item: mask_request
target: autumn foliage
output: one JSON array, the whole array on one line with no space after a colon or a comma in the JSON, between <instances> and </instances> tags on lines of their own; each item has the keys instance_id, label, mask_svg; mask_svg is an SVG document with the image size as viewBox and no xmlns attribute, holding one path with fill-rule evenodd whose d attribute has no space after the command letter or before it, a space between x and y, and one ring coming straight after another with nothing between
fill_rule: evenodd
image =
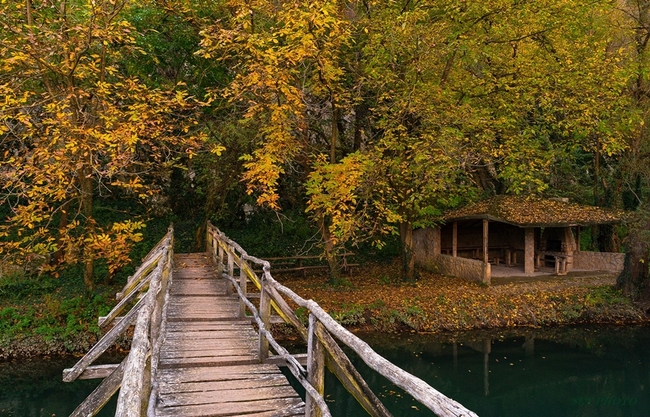
<instances>
[{"instance_id":1,"label":"autumn foliage","mask_svg":"<svg viewBox=\"0 0 650 417\"><path fill-rule=\"evenodd\" d=\"M168 91L150 88L140 80L124 72L123 65L129 55L143 53L137 45L133 27L125 18L128 5L127 1L39 2L28 0L23 3L1 2L0 9L3 42L0 48L0 89L3 98L0 104L0 133L3 153L0 168L1 203L10 208L9 218L0 228L0 254L22 260L30 253L51 256L50 264L83 262L86 266L85 279L88 286L92 286L94 258L106 258L111 274L128 263L131 244L141 240L142 221L132 220L102 226L94 220L93 201L99 196L117 193L147 202L160 191L161 183L181 157L190 156L200 147L201 136L188 133L193 124L192 113L196 105L180 84Z\"/></svg>"},{"instance_id":2,"label":"autumn foliage","mask_svg":"<svg viewBox=\"0 0 650 417\"><path fill-rule=\"evenodd\" d=\"M278 212L290 208L309 216L320 250L333 266L337 255L367 240L380 247L392 235L399 235L402 246L402 277L415 282L412 229L440 223L444 212L493 195L543 195L619 209L647 204L650 107L649 61L650 11L647 0L577 2L564 0L530 2L425 0L421 1L155 0L29 0L0 2L0 196L4 218L0 228L0 255L16 261L43 254L50 264L83 262L88 286L92 283L94 258L106 258L113 273L128 261L128 250L140 239L145 217L98 222L96 202L109 196L175 215L237 223L244 204ZM204 153L208 142L216 153Z\"/></svg>"}]
</instances>

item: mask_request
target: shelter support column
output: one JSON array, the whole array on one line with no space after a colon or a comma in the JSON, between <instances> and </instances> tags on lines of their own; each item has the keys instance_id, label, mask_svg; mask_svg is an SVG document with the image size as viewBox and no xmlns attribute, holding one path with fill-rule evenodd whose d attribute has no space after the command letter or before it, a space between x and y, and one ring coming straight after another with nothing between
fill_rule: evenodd
<instances>
[{"instance_id":1,"label":"shelter support column","mask_svg":"<svg viewBox=\"0 0 650 417\"><path fill-rule=\"evenodd\" d=\"M489 256L488 249L488 220L484 218L483 223L483 262L488 263Z\"/></svg>"},{"instance_id":2,"label":"shelter support column","mask_svg":"<svg viewBox=\"0 0 650 417\"><path fill-rule=\"evenodd\" d=\"M534 228L526 228L525 231L524 266L524 273L527 275L534 273L534 263L535 255L534 238L535 234L534 232Z\"/></svg>"},{"instance_id":3,"label":"shelter support column","mask_svg":"<svg viewBox=\"0 0 650 417\"><path fill-rule=\"evenodd\" d=\"M452 232L452 255L453 257L457 257L458 236L457 231L458 233L457 226L457 222L453 222Z\"/></svg>"},{"instance_id":4,"label":"shelter support column","mask_svg":"<svg viewBox=\"0 0 650 417\"><path fill-rule=\"evenodd\" d=\"M440 255L441 253L441 230L440 226L437 226L433 228L433 235L432 239L433 253L435 255Z\"/></svg>"}]
</instances>

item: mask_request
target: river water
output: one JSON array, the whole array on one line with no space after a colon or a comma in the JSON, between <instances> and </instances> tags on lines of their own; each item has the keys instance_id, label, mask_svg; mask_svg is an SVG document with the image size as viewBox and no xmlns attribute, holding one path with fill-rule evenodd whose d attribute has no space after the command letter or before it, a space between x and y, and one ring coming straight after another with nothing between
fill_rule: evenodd
<instances>
[{"instance_id":1,"label":"river water","mask_svg":"<svg viewBox=\"0 0 650 417\"><path fill-rule=\"evenodd\" d=\"M481 416L572 417L620 416L633 417L650 416L650 327L646 326L622 327L569 327L515 331L486 331L470 332L456 336L416 335L397 335L389 337L372 334L360 335L379 353L397 365L426 381L435 388L456 400ZM369 370L355 360L369 384L395 416L433 416L431 412L385 380ZM349 398L341 387L331 379L327 380L333 415L340 416L364 415L354 400Z\"/></svg>"},{"instance_id":2,"label":"river water","mask_svg":"<svg viewBox=\"0 0 650 417\"><path fill-rule=\"evenodd\" d=\"M399 366L423 379L442 392L458 401L481 416L572 417L620 416L633 417L650 416L650 326L626 326L622 327L569 327L513 331L475 331L458 335L360 334L379 353ZM61 370L75 364L75 358L63 358L0 363L0 416L40 417L66 416L97 386L97 381L78 381L68 384L61 382ZM433 414L352 357L371 386L395 416L429 416ZM327 400L333 415L342 417L367 415L329 374L326 379ZM99 415L108 416L114 412L114 401Z\"/></svg>"},{"instance_id":3,"label":"river water","mask_svg":"<svg viewBox=\"0 0 650 417\"><path fill-rule=\"evenodd\" d=\"M85 380L68 383L62 382L62 370L75 364L78 358L68 357L70 358L42 358L19 361L0 362L0 416L25 417L66 417L87 397L98 384L99 380ZM106 417L114 415L115 407L115 399L103 409L99 416Z\"/></svg>"}]
</instances>

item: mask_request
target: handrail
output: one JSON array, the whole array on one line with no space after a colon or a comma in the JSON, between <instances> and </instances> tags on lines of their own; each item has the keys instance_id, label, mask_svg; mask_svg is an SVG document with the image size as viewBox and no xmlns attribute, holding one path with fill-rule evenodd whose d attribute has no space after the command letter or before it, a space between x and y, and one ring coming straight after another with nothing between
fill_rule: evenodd
<instances>
[{"instance_id":1,"label":"handrail","mask_svg":"<svg viewBox=\"0 0 650 417\"><path fill-rule=\"evenodd\" d=\"M115 323L114 327L107 332L93 348L71 368L64 370L63 379L67 383L83 377L87 374L92 375L99 367L91 367L92 363L111 346L135 322L135 328L129 354L119 365L101 368L111 371L95 390L72 412L71 417L95 415L119 389L116 416L127 417L143 415L147 414L151 400L156 395L157 387L152 377L157 370L160 348L166 324L165 311L169 285L172 278L173 238L173 229L171 225L166 235L160 240L143 260L142 264L130 278L122 291L117 296L121 300L106 317L100 318L100 326L104 327L115 321L121 311L139 296L141 297L125 316Z\"/></svg>"},{"instance_id":2,"label":"handrail","mask_svg":"<svg viewBox=\"0 0 650 417\"><path fill-rule=\"evenodd\" d=\"M271 274L269 262L249 255L235 242L225 236L219 229L208 223L207 230L207 247L217 265L220 275L229 280L239 294L241 305L239 314L244 315L246 309L250 310L259 328L259 357L262 362L268 357L269 343L280 358L285 360L290 370L307 391L305 416L330 416L329 411L324 400L323 368L325 364L371 416L390 416L389 412L368 387L334 338L357 353L368 366L401 388L440 417L478 416L459 403L439 392L422 380L396 366L375 352L371 347L335 321L314 301L304 299L275 280ZM307 371L302 367L295 358L276 342L268 330L271 307L287 322L296 328L308 345ZM283 296L309 311L309 323L307 329L300 321ZM260 292L259 311L247 298L246 281L251 280ZM248 263L253 263L263 267L261 280ZM239 269L240 275L237 281L234 276L235 264ZM228 257L224 265L224 255ZM227 271L222 270L227 266Z\"/></svg>"}]
</instances>

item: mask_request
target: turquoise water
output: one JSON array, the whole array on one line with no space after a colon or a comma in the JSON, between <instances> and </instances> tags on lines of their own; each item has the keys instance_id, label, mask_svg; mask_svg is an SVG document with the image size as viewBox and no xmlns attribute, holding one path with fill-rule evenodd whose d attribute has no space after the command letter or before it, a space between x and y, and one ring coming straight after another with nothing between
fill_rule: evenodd
<instances>
[{"instance_id":1,"label":"turquoise water","mask_svg":"<svg viewBox=\"0 0 650 417\"><path fill-rule=\"evenodd\" d=\"M100 380L87 380L68 383L62 382L62 370L75 364L78 358L39 358L28 360L18 361L0 362L0 416L25 417L51 417L68 416L86 397L99 384ZM112 400L98 416L105 417L114 415L115 407L115 400Z\"/></svg>"},{"instance_id":2,"label":"turquoise water","mask_svg":"<svg viewBox=\"0 0 650 417\"><path fill-rule=\"evenodd\" d=\"M411 373L423 379L435 388L458 401L482 417L547 416L562 417L620 416L631 417L650 416L650 327L591 327L587 328L562 328L508 332L469 332L456 337L428 335L398 335L387 338L371 334L359 335L371 344L380 354ZM392 385L355 360L371 386L395 416L429 416L433 414ZM326 380L332 413L336 416L364 415L362 410L333 379Z\"/></svg>"},{"instance_id":3,"label":"turquoise water","mask_svg":"<svg viewBox=\"0 0 650 417\"><path fill-rule=\"evenodd\" d=\"M481 416L572 417L633 417L650 416L650 327L645 326L623 327L581 327L510 331L490 331L470 332L453 336L403 334L399 335L361 334L378 352L399 366L425 380L435 388L458 401ZM61 371L75 363L77 358L43 359L15 362L0 362L0 416L41 417L67 416L92 391L99 381L78 381L68 384L61 382ZM434 415L356 359L352 358L371 386L395 416L430 416ZM342 417L367 415L329 374L326 379L327 400L334 416ZM100 415L104 417L114 414L114 400Z\"/></svg>"}]
</instances>

